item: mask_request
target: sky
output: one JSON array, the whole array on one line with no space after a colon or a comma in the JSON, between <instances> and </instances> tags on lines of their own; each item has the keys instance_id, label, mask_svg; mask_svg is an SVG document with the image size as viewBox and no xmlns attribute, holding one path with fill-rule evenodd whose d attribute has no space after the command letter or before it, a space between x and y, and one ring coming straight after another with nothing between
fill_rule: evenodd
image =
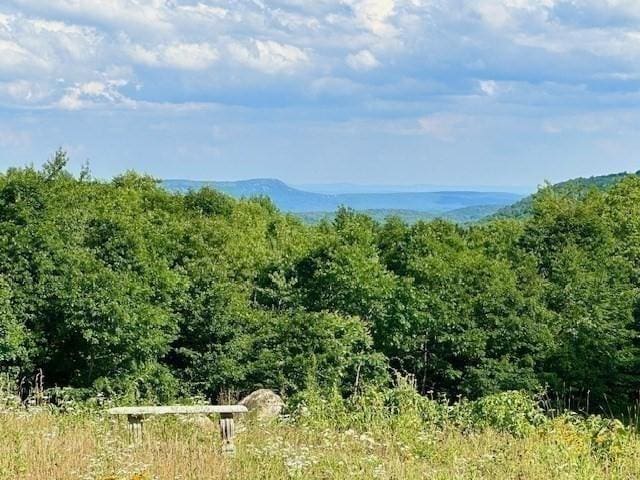
<instances>
[{"instance_id":1,"label":"sky","mask_svg":"<svg viewBox=\"0 0 640 480\"><path fill-rule=\"evenodd\" d=\"M107 178L130 168L164 178L231 180L271 176L292 183L426 184L439 185L533 185L575 177L640 170L640 0L28 0L0 0L0 167L42 163L60 146L69 152L74 170L87 161L95 177Z\"/></svg>"}]
</instances>

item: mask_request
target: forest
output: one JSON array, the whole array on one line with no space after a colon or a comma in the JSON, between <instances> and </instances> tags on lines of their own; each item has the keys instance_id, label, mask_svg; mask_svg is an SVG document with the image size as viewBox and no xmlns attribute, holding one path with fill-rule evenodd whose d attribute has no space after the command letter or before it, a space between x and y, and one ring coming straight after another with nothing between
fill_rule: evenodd
<instances>
[{"instance_id":1,"label":"forest","mask_svg":"<svg viewBox=\"0 0 640 480\"><path fill-rule=\"evenodd\" d=\"M631 175L605 191L594 189L579 197L544 188L534 198L530 214L521 218L496 218L479 224L462 226L445 220L421 221L411 225L393 217L381 222L343 207L333 218L312 226L281 212L266 198L236 200L210 188L171 194L152 178L129 171L107 181L94 179L86 168L76 177L67 171L67 156L61 150L41 168L11 168L0 177L0 369L19 379L43 370L46 386L147 402L165 402L175 398L199 394L215 400L222 394L240 394L265 386L291 396L309 387L334 388L346 396L368 385L388 385L396 375L413 378L420 394L472 399L507 390L520 390L572 401L576 406L621 413L637 400L640 383L640 179Z\"/></svg>"}]
</instances>

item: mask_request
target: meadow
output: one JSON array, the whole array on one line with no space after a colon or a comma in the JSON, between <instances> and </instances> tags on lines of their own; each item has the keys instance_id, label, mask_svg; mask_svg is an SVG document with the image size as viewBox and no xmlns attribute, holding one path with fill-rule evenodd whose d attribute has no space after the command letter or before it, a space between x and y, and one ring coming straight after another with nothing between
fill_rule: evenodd
<instances>
[{"instance_id":1,"label":"meadow","mask_svg":"<svg viewBox=\"0 0 640 480\"><path fill-rule=\"evenodd\" d=\"M125 422L108 417L103 410L82 409L63 413L46 407L28 410L6 410L0 416L0 479L150 480L155 479L539 479L632 479L640 477L640 440L634 430L618 421L595 416L585 417L567 412L553 416L546 415L524 394L509 392L477 401L449 405L414 395L405 388L384 393L378 392L361 395L358 399L340 400L337 396L312 394L307 396L294 413L281 419L264 422L249 418L239 424L234 457L221 454L217 424L183 418L152 417L145 424L145 434L141 444L134 445L129 440Z\"/></svg>"}]
</instances>

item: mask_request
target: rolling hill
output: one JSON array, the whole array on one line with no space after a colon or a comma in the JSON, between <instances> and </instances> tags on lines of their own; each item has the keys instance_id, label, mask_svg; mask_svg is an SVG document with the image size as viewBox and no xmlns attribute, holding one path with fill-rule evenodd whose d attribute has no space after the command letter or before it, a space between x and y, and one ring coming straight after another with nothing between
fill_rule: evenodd
<instances>
[{"instance_id":1,"label":"rolling hill","mask_svg":"<svg viewBox=\"0 0 640 480\"><path fill-rule=\"evenodd\" d=\"M633 173L624 172L606 175L589 177L580 177L555 184L548 187L559 193L572 196L579 197L584 195L592 189L605 190L611 188L623 179L630 175L640 175L640 171ZM532 194L511 205L502 208L489 217L492 218L518 218L525 217L530 214L534 200L537 194Z\"/></svg>"},{"instance_id":2,"label":"rolling hill","mask_svg":"<svg viewBox=\"0 0 640 480\"><path fill-rule=\"evenodd\" d=\"M409 224L413 224L419 221L427 221L439 218L452 221L459 223L471 223L496 213L501 207L494 205L479 205L449 211L439 214L410 210L378 209L361 210L360 212L365 214L380 222L390 217L398 217ZM294 214L309 224L314 224L324 220L331 220L335 217L335 212L302 212Z\"/></svg>"}]
</instances>

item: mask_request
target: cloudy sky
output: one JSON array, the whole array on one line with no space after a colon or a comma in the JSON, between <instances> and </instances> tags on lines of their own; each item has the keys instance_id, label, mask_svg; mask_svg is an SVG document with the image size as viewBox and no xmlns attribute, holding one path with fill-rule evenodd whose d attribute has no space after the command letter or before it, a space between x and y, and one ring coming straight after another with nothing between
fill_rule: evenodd
<instances>
[{"instance_id":1,"label":"cloudy sky","mask_svg":"<svg viewBox=\"0 0 640 480\"><path fill-rule=\"evenodd\" d=\"M294 183L348 182L385 184L530 185L576 176L640 169L640 0L1 0L0 5L0 167L44 161L60 145L70 152L76 169L87 159L95 176L107 177L132 167L165 178L220 179L275 177Z\"/></svg>"}]
</instances>

